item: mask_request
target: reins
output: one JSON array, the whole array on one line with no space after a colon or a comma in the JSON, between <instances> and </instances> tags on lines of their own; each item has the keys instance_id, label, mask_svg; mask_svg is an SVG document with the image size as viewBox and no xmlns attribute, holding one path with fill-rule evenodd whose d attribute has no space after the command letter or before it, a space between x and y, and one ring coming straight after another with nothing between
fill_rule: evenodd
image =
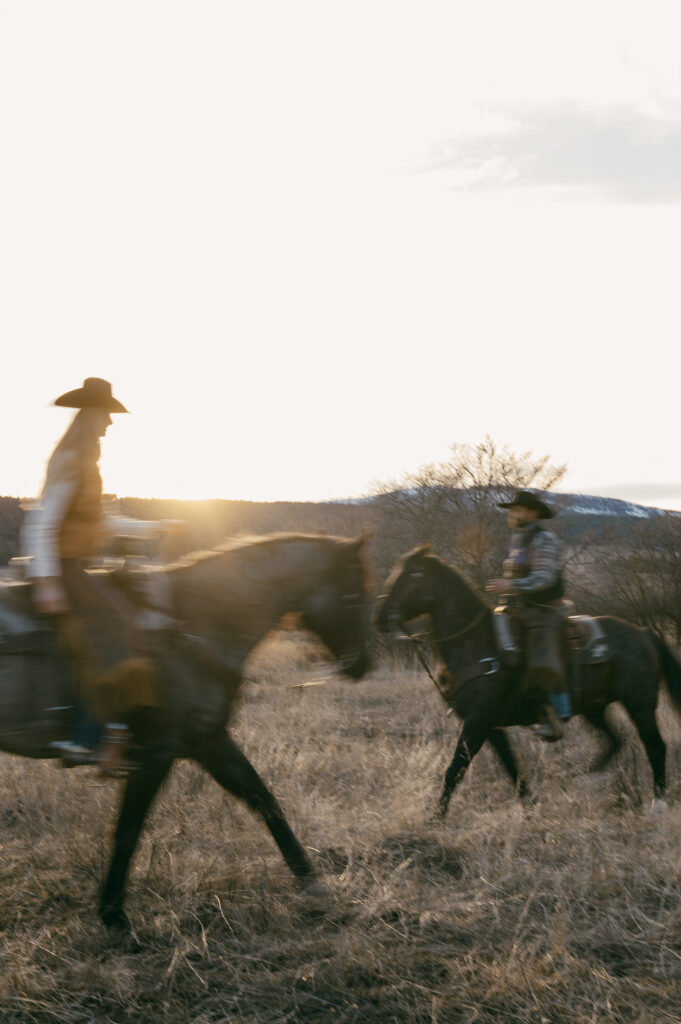
<instances>
[{"instance_id":1,"label":"reins","mask_svg":"<svg viewBox=\"0 0 681 1024\"><path fill-rule=\"evenodd\" d=\"M408 627L405 623L401 628L411 642L419 660L431 680L444 698L444 693L440 687L439 683L433 675L427 662L421 650L424 640L410 632Z\"/></svg>"},{"instance_id":2,"label":"reins","mask_svg":"<svg viewBox=\"0 0 681 1024\"><path fill-rule=\"evenodd\" d=\"M464 635L478 625L488 609L484 605L478 614L467 626L456 632L443 637L433 636L430 640L434 644L443 643L452 640ZM411 633L406 625L402 624L401 627L411 641L418 647L423 641L420 637Z\"/></svg>"},{"instance_id":3,"label":"reins","mask_svg":"<svg viewBox=\"0 0 681 1024\"><path fill-rule=\"evenodd\" d=\"M474 665L451 676L453 686L444 689L433 674L421 648L426 641L425 636L417 636L410 632L407 624L402 624L401 628L413 645L416 654L422 666L444 700L449 702L462 684L471 679L494 674L500 670L501 665L497 658L482 658ZM445 637L432 637L427 639L434 643L443 643L457 638L464 635L477 626L488 610L485 605L477 615L466 627ZM486 671L481 667L487 665ZM453 710L449 708L448 715Z\"/></svg>"},{"instance_id":4,"label":"reins","mask_svg":"<svg viewBox=\"0 0 681 1024\"><path fill-rule=\"evenodd\" d=\"M478 625L488 610L485 605L471 623L462 629L452 634L442 637L433 637L433 643L443 643L457 638L464 635Z\"/></svg>"}]
</instances>

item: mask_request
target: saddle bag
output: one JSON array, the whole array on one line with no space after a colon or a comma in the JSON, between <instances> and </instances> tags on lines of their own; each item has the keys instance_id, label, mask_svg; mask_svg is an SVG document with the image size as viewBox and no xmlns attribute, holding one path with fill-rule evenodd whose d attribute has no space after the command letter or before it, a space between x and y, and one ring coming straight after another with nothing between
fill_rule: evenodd
<instances>
[{"instance_id":1,"label":"saddle bag","mask_svg":"<svg viewBox=\"0 0 681 1024\"><path fill-rule=\"evenodd\" d=\"M599 622L595 619L586 615L570 615L567 620L568 626L568 640L573 651L578 657L580 663L584 665L603 663L609 659L611 653L607 639Z\"/></svg>"},{"instance_id":2,"label":"saddle bag","mask_svg":"<svg viewBox=\"0 0 681 1024\"><path fill-rule=\"evenodd\" d=\"M512 618L506 606L499 606L494 609L493 619L496 645L502 661L506 666L514 668L520 666L522 662L522 652L513 625Z\"/></svg>"}]
</instances>

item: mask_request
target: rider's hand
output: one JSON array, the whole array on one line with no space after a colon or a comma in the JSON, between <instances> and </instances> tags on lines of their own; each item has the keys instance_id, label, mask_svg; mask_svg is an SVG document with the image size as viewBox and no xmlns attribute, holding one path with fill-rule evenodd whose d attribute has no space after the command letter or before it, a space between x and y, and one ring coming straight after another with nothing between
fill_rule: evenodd
<instances>
[{"instance_id":1,"label":"rider's hand","mask_svg":"<svg viewBox=\"0 0 681 1024\"><path fill-rule=\"evenodd\" d=\"M508 594L512 588L509 579L497 579L489 581L485 588L487 592L498 594Z\"/></svg>"},{"instance_id":2,"label":"rider's hand","mask_svg":"<svg viewBox=\"0 0 681 1024\"><path fill-rule=\"evenodd\" d=\"M33 583L33 598L34 604L38 611L44 614L53 615L64 614L71 610L60 577L41 577L35 579Z\"/></svg>"}]
</instances>

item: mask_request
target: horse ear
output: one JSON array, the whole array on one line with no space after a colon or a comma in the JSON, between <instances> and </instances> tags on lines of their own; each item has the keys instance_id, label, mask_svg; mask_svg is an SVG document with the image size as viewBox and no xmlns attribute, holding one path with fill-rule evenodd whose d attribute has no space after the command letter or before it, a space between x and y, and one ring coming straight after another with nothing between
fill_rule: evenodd
<instances>
[{"instance_id":1,"label":"horse ear","mask_svg":"<svg viewBox=\"0 0 681 1024\"><path fill-rule=\"evenodd\" d=\"M373 538L375 532L373 527L368 526L363 529L362 533L356 542L359 551Z\"/></svg>"},{"instance_id":2,"label":"horse ear","mask_svg":"<svg viewBox=\"0 0 681 1024\"><path fill-rule=\"evenodd\" d=\"M368 538L365 530L359 537L353 538L349 538L345 541L344 550L347 554L348 550L357 554L361 554L363 547Z\"/></svg>"},{"instance_id":3,"label":"horse ear","mask_svg":"<svg viewBox=\"0 0 681 1024\"><path fill-rule=\"evenodd\" d=\"M429 555L432 549L432 542L428 542L417 546L405 554L402 558L403 565L411 564L413 562L418 563L420 559Z\"/></svg>"}]
</instances>

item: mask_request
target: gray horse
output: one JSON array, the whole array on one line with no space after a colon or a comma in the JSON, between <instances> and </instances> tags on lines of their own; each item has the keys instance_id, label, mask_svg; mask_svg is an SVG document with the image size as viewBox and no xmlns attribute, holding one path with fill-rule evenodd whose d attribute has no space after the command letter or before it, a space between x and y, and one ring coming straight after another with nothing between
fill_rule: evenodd
<instances>
[{"instance_id":1,"label":"gray horse","mask_svg":"<svg viewBox=\"0 0 681 1024\"><path fill-rule=\"evenodd\" d=\"M156 595L162 590L166 627L147 631L148 642L159 670L163 707L142 709L130 718L139 766L125 783L109 869L101 895L99 914L106 926L129 929L124 904L127 872L152 802L176 758L193 758L226 789L241 799L262 818L294 875L303 883L315 879L312 863L288 824L277 801L226 730L248 654L287 613L299 613L301 626L316 634L338 660L342 672L359 679L368 668L365 603L365 575L362 554L364 540L288 533L242 542L165 567L155 578L155 571L113 574L110 585L122 587L137 603L157 605ZM34 758L55 757L49 743L68 734L75 687L66 662L59 655L55 637L48 631L28 633L0 635L0 749ZM28 584L0 587L0 599L16 608L28 600Z\"/></svg>"}]
</instances>

